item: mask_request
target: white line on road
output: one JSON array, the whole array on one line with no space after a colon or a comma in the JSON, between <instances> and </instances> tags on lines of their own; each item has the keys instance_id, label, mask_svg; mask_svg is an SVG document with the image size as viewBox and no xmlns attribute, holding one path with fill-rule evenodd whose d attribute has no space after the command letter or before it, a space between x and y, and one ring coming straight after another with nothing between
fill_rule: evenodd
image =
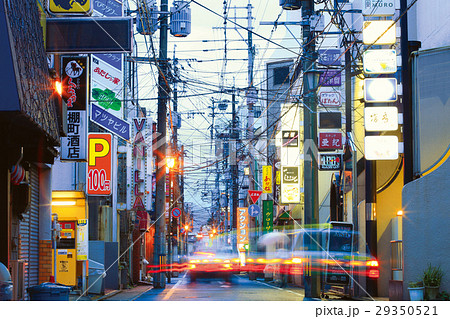
<instances>
[{"instance_id":1,"label":"white line on road","mask_svg":"<svg viewBox=\"0 0 450 319\"><path fill-rule=\"evenodd\" d=\"M172 295L177 287L181 284L186 276L187 273L185 273L181 279L182 280L178 280L177 282L170 290L163 299L164 300L168 300Z\"/></svg>"},{"instance_id":2,"label":"white line on road","mask_svg":"<svg viewBox=\"0 0 450 319\"><path fill-rule=\"evenodd\" d=\"M263 284L269 287L276 289L281 290L292 293L293 294L304 297L304 294L302 294L286 289L278 287L273 286L264 282L261 282L256 280L256 282L261 283L259 284Z\"/></svg>"}]
</instances>

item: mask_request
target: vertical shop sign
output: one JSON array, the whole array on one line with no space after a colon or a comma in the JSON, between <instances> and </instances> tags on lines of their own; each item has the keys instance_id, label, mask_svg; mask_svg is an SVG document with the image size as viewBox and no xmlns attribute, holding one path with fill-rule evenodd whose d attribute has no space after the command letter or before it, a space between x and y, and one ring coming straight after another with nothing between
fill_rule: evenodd
<instances>
[{"instance_id":1,"label":"vertical shop sign","mask_svg":"<svg viewBox=\"0 0 450 319\"><path fill-rule=\"evenodd\" d=\"M67 137L61 137L61 148L60 155L62 161L87 161L87 155L86 151L87 147L87 90L88 68L88 61L87 57L75 56L63 56L61 59L62 73L61 77L62 81L62 101L67 104Z\"/></svg>"},{"instance_id":2,"label":"vertical shop sign","mask_svg":"<svg viewBox=\"0 0 450 319\"><path fill-rule=\"evenodd\" d=\"M249 219L248 212L248 208L244 207L244 208L240 207L238 208L237 209L237 219L238 217L237 224L238 227L237 232L237 243L238 245L242 244L244 245L249 243L248 224Z\"/></svg>"},{"instance_id":3,"label":"vertical shop sign","mask_svg":"<svg viewBox=\"0 0 450 319\"><path fill-rule=\"evenodd\" d=\"M263 230L264 234L268 233L273 231L273 201L271 200L264 200L263 203Z\"/></svg>"},{"instance_id":4,"label":"vertical shop sign","mask_svg":"<svg viewBox=\"0 0 450 319\"><path fill-rule=\"evenodd\" d=\"M282 166L281 171L281 203L286 204L292 203L292 204L296 203L300 203L301 199L300 179L300 166Z\"/></svg>"},{"instance_id":5,"label":"vertical shop sign","mask_svg":"<svg viewBox=\"0 0 450 319\"><path fill-rule=\"evenodd\" d=\"M110 195L112 187L111 175L112 167L112 135L108 133L90 133L88 136L88 173L87 171L88 178L87 193L90 195Z\"/></svg>"},{"instance_id":6,"label":"vertical shop sign","mask_svg":"<svg viewBox=\"0 0 450 319\"><path fill-rule=\"evenodd\" d=\"M77 261L83 261L88 259L88 252L89 248L88 243L89 236L88 231L88 220L86 219L80 219L78 220L77 221L77 237L76 235L77 241L76 247L77 249L77 255L76 257Z\"/></svg>"},{"instance_id":7,"label":"vertical shop sign","mask_svg":"<svg viewBox=\"0 0 450 319\"><path fill-rule=\"evenodd\" d=\"M272 166L263 166L263 172L262 170L263 176L263 193L271 193L273 192L272 183Z\"/></svg>"}]
</instances>

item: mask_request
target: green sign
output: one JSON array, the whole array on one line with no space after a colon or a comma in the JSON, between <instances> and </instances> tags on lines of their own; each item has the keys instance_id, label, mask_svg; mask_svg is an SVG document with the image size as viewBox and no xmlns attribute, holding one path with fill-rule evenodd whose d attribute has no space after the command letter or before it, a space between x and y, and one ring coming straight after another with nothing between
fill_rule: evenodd
<instances>
[{"instance_id":1,"label":"green sign","mask_svg":"<svg viewBox=\"0 0 450 319\"><path fill-rule=\"evenodd\" d=\"M92 97L97 101L99 105L106 109L110 108L113 110L118 111L120 110L122 105L120 100L116 98L116 93L107 88L104 90L98 88L94 88L92 91Z\"/></svg>"},{"instance_id":2,"label":"green sign","mask_svg":"<svg viewBox=\"0 0 450 319\"><path fill-rule=\"evenodd\" d=\"M263 233L265 234L273 231L273 200L264 200L263 203Z\"/></svg>"}]
</instances>

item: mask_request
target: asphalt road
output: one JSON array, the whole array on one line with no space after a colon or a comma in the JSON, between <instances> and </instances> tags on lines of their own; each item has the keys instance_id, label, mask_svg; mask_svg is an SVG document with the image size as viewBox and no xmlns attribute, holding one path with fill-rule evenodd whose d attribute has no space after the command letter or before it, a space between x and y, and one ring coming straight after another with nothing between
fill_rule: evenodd
<instances>
[{"instance_id":1,"label":"asphalt road","mask_svg":"<svg viewBox=\"0 0 450 319\"><path fill-rule=\"evenodd\" d=\"M304 296L304 289L293 287L280 288L265 282L260 279L256 281L250 281L247 276L233 275L231 283L227 283L219 279L198 279L192 284L186 274L182 274L179 278L172 278L172 284L163 289L151 289L140 296L136 301L301 301Z\"/></svg>"}]
</instances>

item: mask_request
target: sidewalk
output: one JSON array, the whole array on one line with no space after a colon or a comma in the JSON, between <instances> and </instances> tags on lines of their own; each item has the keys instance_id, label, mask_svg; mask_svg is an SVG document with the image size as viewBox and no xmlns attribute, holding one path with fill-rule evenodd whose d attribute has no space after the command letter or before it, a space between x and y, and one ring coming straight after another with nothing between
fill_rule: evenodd
<instances>
[{"instance_id":1,"label":"sidewalk","mask_svg":"<svg viewBox=\"0 0 450 319\"><path fill-rule=\"evenodd\" d=\"M136 299L144 293L152 289L154 287L150 284L140 283L138 285L134 287L129 289L115 290L109 292L97 299L95 300L100 301L132 301Z\"/></svg>"}]
</instances>

